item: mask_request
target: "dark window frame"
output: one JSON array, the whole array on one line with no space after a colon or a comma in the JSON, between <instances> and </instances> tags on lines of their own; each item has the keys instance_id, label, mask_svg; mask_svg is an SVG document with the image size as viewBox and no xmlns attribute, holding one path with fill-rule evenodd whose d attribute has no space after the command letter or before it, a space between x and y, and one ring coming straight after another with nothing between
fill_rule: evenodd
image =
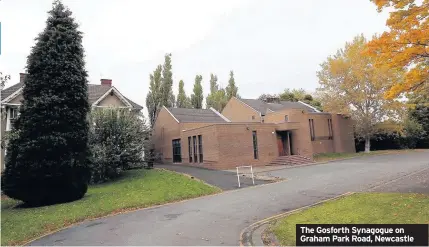
<instances>
[{"instance_id":1,"label":"dark window frame","mask_svg":"<svg viewBox=\"0 0 429 247\"><path fill-rule=\"evenodd\" d=\"M315 139L314 123L314 120L313 119L309 119L309 123L310 133L311 141L314 141Z\"/></svg>"},{"instance_id":2,"label":"dark window frame","mask_svg":"<svg viewBox=\"0 0 429 247\"><path fill-rule=\"evenodd\" d=\"M196 136L193 136L193 153L194 163L198 163L197 148L197 140Z\"/></svg>"},{"instance_id":3,"label":"dark window frame","mask_svg":"<svg viewBox=\"0 0 429 247\"><path fill-rule=\"evenodd\" d=\"M173 153L173 157L172 155L173 161L173 163L180 163L182 162L181 151L181 139L173 139L172 141Z\"/></svg>"},{"instance_id":4,"label":"dark window frame","mask_svg":"<svg viewBox=\"0 0 429 247\"><path fill-rule=\"evenodd\" d=\"M285 115L285 122L289 122L289 120L288 115Z\"/></svg>"},{"instance_id":5,"label":"dark window frame","mask_svg":"<svg viewBox=\"0 0 429 247\"><path fill-rule=\"evenodd\" d=\"M188 138L188 151L189 159L189 163L192 163L193 159L192 161L192 145L191 141L192 137L190 135Z\"/></svg>"},{"instance_id":6,"label":"dark window frame","mask_svg":"<svg viewBox=\"0 0 429 247\"><path fill-rule=\"evenodd\" d=\"M203 150L202 135L198 135L198 144L199 158L199 162L202 163L203 163Z\"/></svg>"},{"instance_id":7,"label":"dark window frame","mask_svg":"<svg viewBox=\"0 0 429 247\"><path fill-rule=\"evenodd\" d=\"M254 159L259 159L258 149L257 132L258 131L252 131L252 135L253 151Z\"/></svg>"}]
</instances>

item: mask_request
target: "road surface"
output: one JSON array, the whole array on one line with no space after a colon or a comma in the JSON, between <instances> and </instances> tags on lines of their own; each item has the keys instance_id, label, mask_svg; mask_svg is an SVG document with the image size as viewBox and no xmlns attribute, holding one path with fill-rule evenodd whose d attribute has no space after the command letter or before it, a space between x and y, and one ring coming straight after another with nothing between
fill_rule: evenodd
<instances>
[{"instance_id":1,"label":"road surface","mask_svg":"<svg viewBox=\"0 0 429 247\"><path fill-rule=\"evenodd\" d=\"M250 188L230 191L220 194L138 211L83 223L42 238L31 243L33 245L65 245L69 246L84 245L227 245L238 245L241 230L256 221L325 199L331 198L349 191L364 191L376 188L381 188L385 182L397 182L400 177L414 176L429 168L429 152L409 152L409 153L385 155L359 158L318 165L293 168L270 172L273 175L287 178L287 181L263 185Z\"/></svg>"}]
</instances>

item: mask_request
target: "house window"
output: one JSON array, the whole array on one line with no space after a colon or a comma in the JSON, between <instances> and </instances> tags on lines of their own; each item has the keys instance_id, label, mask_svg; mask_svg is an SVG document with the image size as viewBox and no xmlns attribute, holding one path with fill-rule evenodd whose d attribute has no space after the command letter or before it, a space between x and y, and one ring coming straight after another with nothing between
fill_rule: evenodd
<instances>
[{"instance_id":1,"label":"house window","mask_svg":"<svg viewBox=\"0 0 429 247\"><path fill-rule=\"evenodd\" d=\"M255 120L255 116L253 114L252 119L253 120Z\"/></svg>"},{"instance_id":2,"label":"house window","mask_svg":"<svg viewBox=\"0 0 429 247\"><path fill-rule=\"evenodd\" d=\"M203 163L203 151L202 140L202 136L200 135L198 135L198 140L199 156L199 162L202 163Z\"/></svg>"},{"instance_id":3,"label":"house window","mask_svg":"<svg viewBox=\"0 0 429 247\"><path fill-rule=\"evenodd\" d=\"M18 109L14 108L11 108L10 111L10 118L11 120L15 120L18 116Z\"/></svg>"},{"instance_id":4,"label":"house window","mask_svg":"<svg viewBox=\"0 0 429 247\"><path fill-rule=\"evenodd\" d=\"M329 138L331 141L333 138L333 134L332 123L332 119L328 119L328 124Z\"/></svg>"},{"instance_id":5,"label":"house window","mask_svg":"<svg viewBox=\"0 0 429 247\"><path fill-rule=\"evenodd\" d=\"M257 137L257 133L256 131L252 131L253 141L253 147L254 159L258 159L258 150Z\"/></svg>"},{"instance_id":6,"label":"house window","mask_svg":"<svg viewBox=\"0 0 429 247\"><path fill-rule=\"evenodd\" d=\"M193 151L194 157L193 155L194 161L194 163L197 163L198 162L197 155L197 141L196 136L193 136Z\"/></svg>"},{"instance_id":7,"label":"house window","mask_svg":"<svg viewBox=\"0 0 429 247\"><path fill-rule=\"evenodd\" d=\"M173 155L173 161L174 163L178 163L182 162L181 153L181 146L180 139L174 139L173 141L172 139Z\"/></svg>"},{"instance_id":8,"label":"house window","mask_svg":"<svg viewBox=\"0 0 429 247\"><path fill-rule=\"evenodd\" d=\"M288 115L285 115L285 122L289 122L289 120Z\"/></svg>"},{"instance_id":9,"label":"house window","mask_svg":"<svg viewBox=\"0 0 429 247\"><path fill-rule=\"evenodd\" d=\"M189 159L189 163L192 163L192 148L191 141L191 137L188 137L188 151Z\"/></svg>"},{"instance_id":10,"label":"house window","mask_svg":"<svg viewBox=\"0 0 429 247\"><path fill-rule=\"evenodd\" d=\"M314 141L315 139L314 123L313 119L309 119L309 123L310 131L311 141Z\"/></svg>"}]
</instances>

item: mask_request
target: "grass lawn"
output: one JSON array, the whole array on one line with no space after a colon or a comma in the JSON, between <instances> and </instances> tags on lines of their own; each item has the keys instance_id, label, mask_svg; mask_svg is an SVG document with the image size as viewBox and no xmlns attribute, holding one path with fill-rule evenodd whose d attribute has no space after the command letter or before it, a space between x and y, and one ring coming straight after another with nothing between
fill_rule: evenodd
<instances>
[{"instance_id":1,"label":"grass lawn","mask_svg":"<svg viewBox=\"0 0 429 247\"><path fill-rule=\"evenodd\" d=\"M133 170L125 172L125 175L115 181L99 185L90 186L84 198L74 202L34 208L18 208L20 202L9 199L3 199L1 202L1 245L14 245L21 244L36 237L68 225L88 219L107 215L138 208L142 208L174 201L191 198L214 193L219 192L220 189L208 185L198 180L192 179L180 174L164 170L156 169L151 170Z\"/></svg>"},{"instance_id":2,"label":"grass lawn","mask_svg":"<svg viewBox=\"0 0 429 247\"><path fill-rule=\"evenodd\" d=\"M277 221L271 230L274 232L281 245L294 246L296 234L295 224L302 224L370 224L429 224L429 195L415 194L385 193L359 193L336 200L331 201L318 206L313 207L298 213L290 215L282 219Z\"/></svg>"},{"instance_id":3,"label":"grass lawn","mask_svg":"<svg viewBox=\"0 0 429 247\"><path fill-rule=\"evenodd\" d=\"M414 151L419 151L419 149L414 150L410 149L406 149L402 150L386 150L372 151L369 153L362 152L354 153L329 153L317 154L313 156L314 161L317 162L323 162L341 159L349 158L367 156L374 155L387 154L391 154L407 152Z\"/></svg>"}]
</instances>

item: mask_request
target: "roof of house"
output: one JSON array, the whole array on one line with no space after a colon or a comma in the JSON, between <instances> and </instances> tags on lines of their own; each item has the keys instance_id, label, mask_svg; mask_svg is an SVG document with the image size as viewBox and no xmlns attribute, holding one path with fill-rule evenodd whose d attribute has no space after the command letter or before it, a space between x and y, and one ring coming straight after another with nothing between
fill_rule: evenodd
<instances>
[{"instance_id":1,"label":"roof of house","mask_svg":"<svg viewBox=\"0 0 429 247\"><path fill-rule=\"evenodd\" d=\"M16 84L15 84L1 91L1 98L2 100L8 97L19 89L25 84L21 82Z\"/></svg>"},{"instance_id":2,"label":"roof of house","mask_svg":"<svg viewBox=\"0 0 429 247\"><path fill-rule=\"evenodd\" d=\"M200 109L178 108L167 108L170 113L180 122L194 122L215 123L225 123L226 121L219 115L212 110L210 109Z\"/></svg>"},{"instance_id":3,"label":"roof of house","mask_svg":"<svg viewBox=\"0 0 429 247\"><path fill-rule=\"evenodd\" d=\"M285 109L301 109L306 110L309 112L318 112L318 111L311 107L306 105L301 102L280 101L280 103L268 103L262 100L254 99L238 99L241 101L262 114L266 114L268 110L274 111L279 111Z\"/></svg>"},{"instance_id":4,"label":"roof of house","mask_svg":"<svg viewBox=\"0 0 429 247\"><path fill-rule=\"evenodd\" d=\"M111 86L106 85L92 84L88 84L88 98L89 104L93 104L96 101L108 91L111 89ZM15 84L1 91L1 98L2 100L6 98L15 92L19 89L24 86L24 83L20 82L20 83ZM143 109L143 107L124 96L125 99L136 109Z\"/></svg>"}]
</instances>

